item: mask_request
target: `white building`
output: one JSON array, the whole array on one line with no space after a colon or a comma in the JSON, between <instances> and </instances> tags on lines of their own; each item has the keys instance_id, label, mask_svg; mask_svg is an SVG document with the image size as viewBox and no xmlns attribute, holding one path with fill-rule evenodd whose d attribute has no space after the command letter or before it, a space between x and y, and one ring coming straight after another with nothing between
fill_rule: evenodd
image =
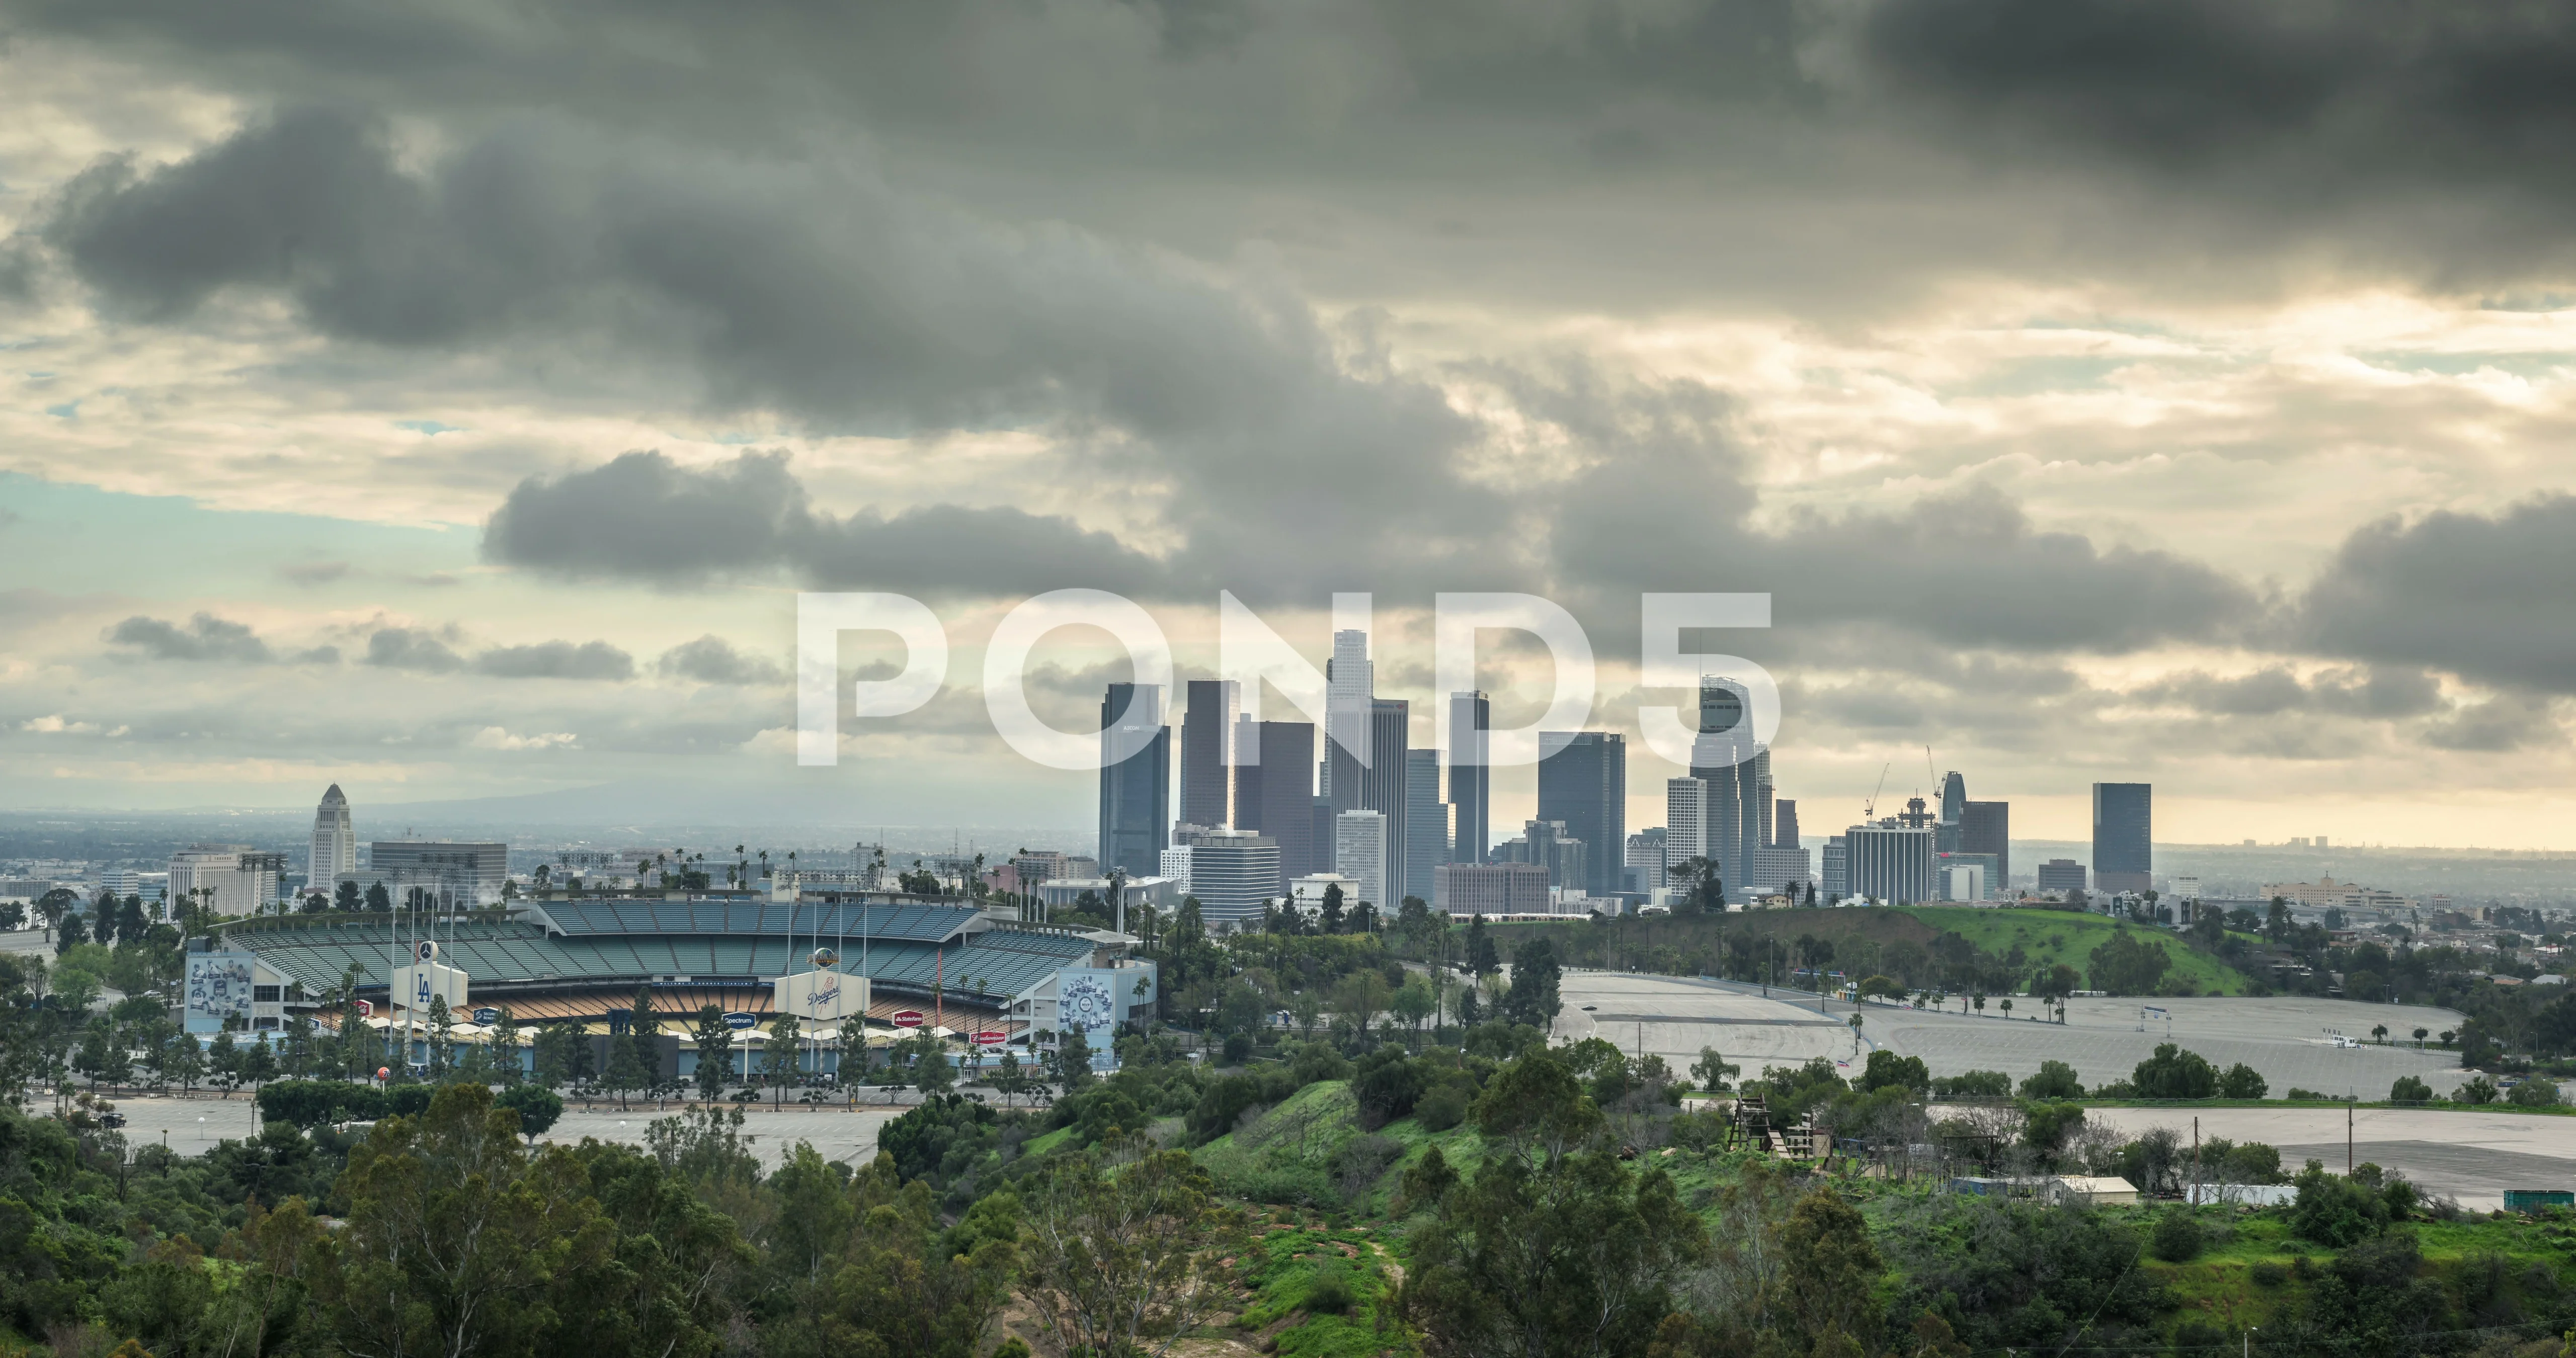
<instances>
[{"instance_id":1,"label":"white building","mask_svg":"<svg viewBox=\"0 0 2576 1358\"><path fill-rule=\"evenodd\" d=\"M349 805L340 787L335 783L329 787L318 805L309 854L306 881L309 889L330 892L339 876L356 872L356 844Z\"/></svg>"},{"instance_id":2,"label":"white building","mask_svg":"<svg viewBox=\"0 0 2576 1358\"><path fill-rule=\"evenodd\" d=\"M1371 810L1349 810L1335 818L1335 868L1341 875L1359 882L1357 900L1386 907L1386 870L1388 859L1388 820L1382 812Z\"/></svg>"},{"instance_id":3,"label":"white building","mask_svg":"<svg viewBox=\"0 0 2576 1358\"><path fill-rule=\"evenodd\" d=\"M1193 845L1180 845L1161 850L1158 866L1161 876L1177 883L1182 895L1192 894Z\"/></svg>"},{"instance_id":4,"label":"white building","mask_svg":"<svg viewBox=\"0 0 2576 1358\"><path fill-rule=\"evenodd\" d=\"M1361 894L1362 884L1358 879L1334 872L1305 875L1289 882L1289 902L1308 920L1320 918L1328 888L1340 886L1346 912L1364 899Z\"/></svg>"},{"instance_id":5,"label":"white building","mask_svg":"<svg viewBox=\"0 0 2576 1358\"><path fill-rule=\"evenodd\" d=\"M1190 847L1188 894L1198 899L1203 920L1212 928L1228 922L1239 927L1258 926L1266 903L1280 894L1283 884L1280 846L1274 838L1251 831L1215 828L1199 835Z\"/></svg>"},{"instance_id":6,"label":"white building","mask_svg":"<svg viewBox=\"0 0 2576 1358\"><path fill-rule=\"evenodd\" d=\"M1968 903L1981 902L1989 899L1985 865L1972 863L1945 867L1941 871L1943 901Z\"/></svg>"},{"instance_id":7,"label":"white building","mask_svg":"<svg viewBox=\"0 0 2576 1358\"><path fill-rule=\"evenodd\" d=\"M252 846L233 844L198 844L175 853L170 863L169 896L174 906L193 897L219 915L248 916L275 898L277 885L275 870L258 864L246 869L242 865L244 856L253 854Z\"/></svg>"},{"instance_id":8,"label":"white building","mask_svg":"<svg viewBox=\"0 0 2576 1358\"><path fill-rule=\"evenodd\" d=\"M1709 847L1709 786L1706 780L1693 777L1680 777L1667 780L1666 855L1668 867L1696 857L1714 857Z\"/></svg>"}]
</instances>

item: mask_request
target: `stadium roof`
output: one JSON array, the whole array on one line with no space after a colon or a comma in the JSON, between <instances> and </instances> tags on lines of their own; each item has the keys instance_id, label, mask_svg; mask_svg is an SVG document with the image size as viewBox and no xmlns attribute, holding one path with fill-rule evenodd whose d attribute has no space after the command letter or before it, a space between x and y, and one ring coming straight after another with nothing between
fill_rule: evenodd
<instances>
[{"instance_id":1,"label":"stadium roof","mask_svg":"<svg viewBox=\"0 0 2576 1358\"><path fill-rule=\"evenodd\" d=\"M766 936L815 935L938 943L956 940L982 913L972 906L866 903L798 904L713 900L598 899L547 902L529 909L526 916L567 936L655 934L705 936Z\"/></svg>"}]
</instances>

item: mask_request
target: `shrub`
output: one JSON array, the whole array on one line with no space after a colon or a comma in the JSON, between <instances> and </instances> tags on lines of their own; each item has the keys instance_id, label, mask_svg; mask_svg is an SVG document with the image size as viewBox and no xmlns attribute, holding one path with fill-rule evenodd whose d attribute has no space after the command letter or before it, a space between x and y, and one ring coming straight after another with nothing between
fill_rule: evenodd
<instances>
[{"instance_id":1,"label":"shrub","mask_svg":"<svg viewBox=\"0 0 2576 1358\"><path fill-rule=\"evenodd\" d=\"M2398 1078L2392 1085L2389 1098L2393 1102L2430 1102L2435 1097L2431 1088L2423 1079L2409 1075Z\"/></svg>"},{"instance_id":2,"label":"shrub","mask_svg":"<svg viewBox=\"0 0 2576 1358\"><path fill-rule=\"evenodd\" d=\"M1444 1131L1459 1125L1464 1119L1473 1100L1472 1092L1456 1081L1438 1086L1422 1097L1414 1106L1414 1115L1421 1126L1432 1132Z\"/></svg>"},{"instance_id":3,"label":"shrub","mask_svg":"<svg viewBox=\"0 0 2576 1358\"><path fill-rule=\"evenodd\" d=\"M2487 1076L2480 1075L2472 1078L2459 1086L2453 1097L2457 1101L2474 1105L2483 1105L2495 1102L2499 1096L2499 1089Z\"/></svg>"},{"instance_id":4,"label":"shrub","mask_svg":"<svg viewBox=\"0 0 2576 1358\"><path fill-rule=\"evenodd\" d=\"M532 1084L516 1084L502 1091L495 1099L495 1106L513 1111L519 1115L522 1134L532 1138L546 1132L559 1120L564 1106L561 1096L550 1090Z\"/></svg>"},{"instance_id":5,"label":"shrub","mask_svg":"<svg viewBox=\"0 0 2576 1358\"><path fill-rule=\"evenodd\" d=\"M2012 1081L2006 1073L1994 1071L1970 1071L1958 1076L1935 1079L1931 1083L1932 1091L1937 1094L1956 1097L2009 1097L2012 1092Z\"/></svg>"},{"instance_id":6,"label":"shrub","mask_svg":"<svg viewBox=\"0 0 2576 1358\"><path fill-rule=\"evenodd\" d=\"M1251 1058L1255 1044L1251 1034L1240 1031L1227 1035L1222 1046L1222 1058L1227 1065L1240 1066Z\"/></svg>"},{"instance_id":7,"label":"shrub","mask_svg":"<svg viewBox=\"0 0 2576 1358\"><path fill-rule=\"evenodd\" d=\"M2249 1279L2256 1285L2267 1289L2278 1288L2288 1280L2289 1270L2283 1266L2269 1261L2264 1261L2253 1264L2248 1272Z\"/></svg>"},{"instance_id":8,"label":"shrub","mask_svg":"<svg viewBox=\"0 0 2576 1358\"><path fill-rule=\"evenodd\" d=\"M2560 1091L2556 1084L2546 1079L2532 1077L2515 1086L2507 1097L2512 1105L2526 1107L2552 1107L2560 1103Z\"/></svg>"},{"instance_id":9,"label":"shrub","mask_svg":"<svg viewBox=\"0 0 2576 1358\"><path fill-rule=\"evenodd\" d=\"M2083 1098L2084 1089L2071 1065L2060 1060L2047 1060L2042 1063L2038 1072L2022 1081L2019 1090L2021 1098L2036 1100L2056 1100Z\"/></svg>"},{"instance_id":10,"label":"shrub","mask_svg":"<svg viewBox=\"0 0 2576 1358\"><path fill-rule=\"evenodd\" d=\"M1356 1303L1354 1293L1346 1268L1327 1265L1309 1287L1304 1303L1305 1309L1311 1313L1340 1315L1348 1313Z\"/></svg>"},{"instance_id":11,"label":"shrub","mask_svg":"<svg viewBox=\"0 0 2576 1358\"><path fill-rule=\"evenodd\" d=\"M2186 1209L2173 1209L2163 1213L2154 1227L2151 1247L2157 1257L2171 1263L2185 1263L2198 1256L2205 1246L2205 1233L2196 1216Z\"/></svg>"},{"instance_id":12,"label":"shrub","mask_svg":"<svg viewBox=\"0 0 2576 1358\"><path fill-rule=\"evenodd\" d=\"M2268 1082L2256 1071L2244 1063L2236 1063L2219 1078L2219 1093L2223 1098L2239 1100L2260 1100L2268 1092Z\"/></svg>"},{"instance_id":13,"label":"shrub","mask_svg":"<svg viewBox=\"0 0 2576 1358\"><path fill-rule=\"evenodd\" d=\"M2206 1099L2217 1093L2219 1083L2217 1071L2205 1058L2171 1043L2157 1045L2152 1056L2136 1066L2131 1079L2139 1097L2157 1099Z\"/></svg>"},{"instance_id":14,"label":"shrub","mask_svg":"<svg viewBox=\"0 0 2576 1358\"><path fill-rule=\"evenodd\" d=\"M2363 1182L2329 1174L2313 1159L2296 1179L2300 1189L2289 1216L2294 1235L2340 1250L2379 1233L2388 1223L2388 1205L2384 1198Z\"/></svg>"},{"instance_id":15,"label":"shrub","mask_svg":"<svg viewBox=\"0 0 2576 1358\"><path fill-rule=\"evenodd\" d=\"M1901 1056L1891 1050L1879 1049L1869 1054L1863 1073L1854 1083L1854 1087L1866 1093L1883 1087L1900 1086L1920 1093L1928 1089L1937 1089L1942 1082L1934 1081L1929 1075L1927 1067L1920 1057Z\"/></svg>"}]
</instances>

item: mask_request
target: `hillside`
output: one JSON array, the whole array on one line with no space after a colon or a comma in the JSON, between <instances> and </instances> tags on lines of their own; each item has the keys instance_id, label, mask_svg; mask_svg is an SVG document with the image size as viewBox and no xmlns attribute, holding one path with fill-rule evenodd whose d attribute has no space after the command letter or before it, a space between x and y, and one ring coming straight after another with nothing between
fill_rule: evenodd
<instances>
[{"instance_id":1,"label":"hillside","mask_svg":"<svg viewBox=\"0 0 2576 1358\"><path fill-rule=\"evenodd\" d=\"M2089 977L2091 953L2120 932L2164 951L2172 963L2167 975L2168 993L2180 993L2182 985L2201 995L2237 995L2247 993L2247 977L2220 959L2163 930L2127 925L2105 916L2070 911L1919 906L1894 908L1886 913L1911 917L1937 932L1957 933L1981 950L2005 957L2018 947L2029 960L2028 969L2034 970L2062 963Z\"/></svg>"}]
</instances>

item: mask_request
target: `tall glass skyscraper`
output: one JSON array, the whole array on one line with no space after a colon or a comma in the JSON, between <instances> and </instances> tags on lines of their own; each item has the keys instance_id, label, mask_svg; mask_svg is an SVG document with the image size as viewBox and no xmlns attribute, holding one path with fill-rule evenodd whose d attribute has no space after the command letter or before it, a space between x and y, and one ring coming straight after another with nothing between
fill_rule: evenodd
<instances>
[{"instance_id":1,"label":"tall glass skyscraper","mask_svg":"<svg viewBox=\"0 0 2576 1358\"><path fill-rule=\"evenodd\" d=\"M1706 815L1709 828L1706 855L1719 861L1729 900L1743 900L1758 849L1764 847L1768 815L1761 802L1771 782L1767 749L1754 739L1748 696L1738 680L1707 676L1701 680L1698 721L1689 776L1707 783Z\"/></svg>"},{"instance_id":2,"label":"tall glass skyscraper","mask_svg":"<svg viewBox=\"0 0 2576 1358\"><path fill-rule=\"evenodd\" d=\"M2152 784L2140 783L2097 783L2093 785L2093 838L2092 873L2095 890L2106 893L2148 891L2152 882Z\"/></svg>"},{"instance_id":3,"label":"tall glass skyscraper","mask_svg":"<svg viewBox=\"0 0 2576 1358\"><path fill-rule=\"evenodd\" d=\"M1232 680L1189 680L1186 685L1187 705L1181 725L1181 788L1179 820L1211 829L1235 824L1232 794L1233 739L1238 706L1238 683Z\"/></svg>"},{"instance_id":4,"label":"tall glass skyscraper","mask_svg":"<svg viewBox=\"0 0 2576 1358\"><path fill-rule=\"evenodd\" d=\"M1406 750L1407 792L1406 825L1408 842L1401 896L1415 896L1427 904L1433 900L1436 868L1450 860L1450 827L1447 804L1440 799L1439 753L1435 749Z\"/></svg>"},{"instance_id":5,"label":"tall glass skyscraper","mask_svg":"<svg viewBox=\"0 0 2576 1358\"><path fill-rule=\"evenodd\" d=\"M1108 684L1101 712L1103 763L1100 773L1098 821L1098 854L1100 871L1123 870L1130 879L1159 875L1161 850L1169 846L1171 798L1171 731L1163 722L1163 694L1159 685ZM1133 741L1148 731L1139 748L1122 760L1110 763L1118 745Z\"/></svg>"},{"instance_id":6,"label":"tall glass skyscraper","mask_svg":"<svg viewBox=\"0 0 2576 1358\"><path fill-rule=\"evenodd\" d=\"M1492 846L1490 836L1489 732L1491 723L1489 699L1479 690L1449 695L1449 800L1453 809L1452 861L1481 864Z\"/></svg>"},{"instance_id":7,"label":"tall glass skyscraper","mask_svg":"<svg viewBox=\"0 0 2576 1358\"><path fill-rule=\"evenodd\" d=\"M1538 821L1563 823L1566 835L1582 840L1588 848L1582 886L1589 895L1606 897L1626 889L1624 855L1626 841L1624 737L1614 732L1541 732L1542 759L1538 769Z\"/></svg>"}]
</instances>

